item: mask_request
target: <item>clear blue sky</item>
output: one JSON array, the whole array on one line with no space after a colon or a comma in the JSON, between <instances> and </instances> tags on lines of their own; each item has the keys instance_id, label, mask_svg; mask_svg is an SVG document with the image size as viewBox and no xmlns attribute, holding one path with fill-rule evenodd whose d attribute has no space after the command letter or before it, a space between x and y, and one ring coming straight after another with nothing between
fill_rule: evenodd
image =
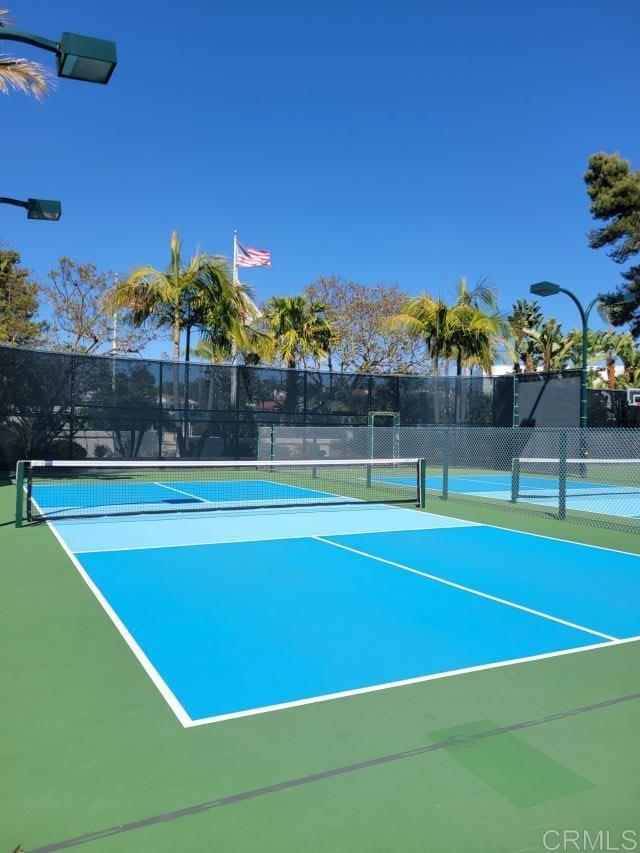
<instances>
[{"instance_id":1,"label":"clear blue sky","mask_svg":"<svg viewBox=\"0 0 640 853\"><path fill-rule=\"evenodd\" d=\"M63 217L58 224L28 222L20 211L0 206L0 240L19 250L25 264L43 276L61 254L123 272L139 263L166 264L170 231L178 227L186 248L230 253L234 226L246 244L272 249L273 269L248 270L243 277L263 299L274 293L295 293L319 274L335 274L364 283L397 281L406 291L450 291L459 276L488 276L499 289L504 308L526 293L530 282L547 278L572 287L585 298L618 282L619 268L602 253L588 249L585 234L591 224L582 176L590 152L618 150L640 168L639 3L625 0L613 4L591 0L543 0L535 3L348 0L210 3L200 0L179 4L147 0L89 3L84 0L14 0L9 4L17 27L56 39L65 30L116 40L120 64L106 88L60 79L58 89L43 105L19 95L0 98L4 143L1 195L63 199ZM577 318L569 300L557 297L543 306L571 327ZM17 45L19 52L50 62L50 55Z\"/></svg>"}]
</instances>

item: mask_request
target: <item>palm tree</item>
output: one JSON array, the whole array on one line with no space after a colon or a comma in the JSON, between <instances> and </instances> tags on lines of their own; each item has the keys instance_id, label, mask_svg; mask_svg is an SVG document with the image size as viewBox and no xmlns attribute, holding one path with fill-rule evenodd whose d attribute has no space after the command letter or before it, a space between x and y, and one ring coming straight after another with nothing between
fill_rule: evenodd
<instances>
[{"instance_id":1,"label":"palm tree","mask_svg":"<svg viewBox=\"0 0 640 853\"><path fill-rule=\"evenodd\" d=\"M510 335L506 336L504 342L512 358L515 373L520 373L522 364L527 372L536 372L536 345L534 340L525 333L527 329L539 330L543 317L542 312L537 302L519 299L512 307L512 312L507 318Z\"/></svg>"},{"instance_id":2,"label":"palm tree","mask_svg":"<svg viewBox=\"0 0 640 853\"><path fill-rule=\"evenodd\" d=\"M455 352L456 364L456 375L461 377L464 368L477 365L490 375L492 371L492 365L495 359L495 344L500 334L502 327L502 322L497 314L487 315L481 310L469 304L457 304L449 310L449 337L448 346Z\"/></svg>"},{"instance_id":3,"label":"palm tree","mask_svg":"<svg viewBox=\"0 0 640 853\"><path fill-rule=\"evenodd\" d=\"M544 372L563 370L569 360L573 344L572 336L564 336L561 325L554 318L550 318L538 329L526 329L525 334L533 340L536 344L542 360L542 368Z\"/></svg>"},{"instance_id":4,"label":"palm tree","mask_svg":"<svg viewBox=\"0 0 640 853\"><path fill-rule=\"evenodd\" d=\"M265 316L265 323L267 330L267 345L271 344L272 356L279 357L289 369L286 384L285 408L288 413L295 413L297 406L297 374L294 369L301 363L306 369L307 359L311 358L318 362L325 356L330 355L334 337L333 331L325 316L325 307L322 302L309 300L302 296L273 297L268 301Z\"/></svg>"},{"instance_id":5,"label":"palm tree","mask_svg":"<svg viewBox=\"0 0 640 853\"><path fill-rule=\"evenodd\" d=\"M138 268L124 280L117 283L107 299L106 304L109 310L129 309L136 326L152 321L160 328L167 327L172 331L174 361L179 360L181 334L184 329L187 333L187 361L190 352L189 341L191 328L199 326L206 328L209 319L224 306L225 328L230 335L238 331L246 314L246 290L235 286L232 282L227 263L224 258L199 252L186 263L182 259L180 242L177 231L173 231L170 243L171 255L169 267L165 272L148 265Z\"/></svg>"},{"instance_id":6,"label":"palm tree","mask_svg":"<svg viewBox=\"0 0 640 853\"><path fill-rule=\"evenodd\" d=\"M173 344L173 357L176 364L173 373L173 405L179 407L180 383L180 370L179 366L181 333L186 330L186 364L184 382L184 404L183 425L176 424L176 433L181 456L190 454L187 439L188 426L190 333L193 327L207 328L212 315L224 305L227 330L239 330L246 310L245 295L232 281L226 260L221 257L199 252L187 262L183 261L178 233L173 231L170 242L171 255L168 270L162 271L148 265L139 268L122 281L117 283L105 302L107 310L116 311L123 308L130 311L134 324L139 326L152 321L158 328L171 328Z\"/></svg>"},{"instance_id":7,"label":"palm tree","mask_svg":"<svg viewBox=\"0 0 640 853\"><path fill-rule=\"evenodd\" d=\"M433 366L433 375L438 376L440 372L440 359L448 360L453 353L450 344L449 309L445 302L439 299L435 299L431 294L425 292L420 295L407 300L401 313L390 318L388 322L390 328L405 330L417 339L422 339Z\"/></svg>"},{"instance_id":8,"label":"palm tree","mask_svg":"<svg viewBox=\"0 0 640 853\"><path fill-rule=\"evenodd\" d=\"M621 336L624 340L619 352L619 355L624 367L624 373L617 377L616 387L626 390L640 387L640 350L637 343L629 332Z\"/></svg>"},{"instance_id":9,"label":"palm tree","mask_svg":"<svg viewBox=\"0 0 640 853\"><path fill-rule=\"evenodd\" d=\"M7 95L10 89L30 95L41 101L47 93L55 85L53 75L47 67L30 60L0 54L0 92ZM0 27L5 26L12 23L7 9L0 9Z\"/></svg>"},{"instance_id":10,"label":"palm tree","mask_svg":"<svg viewBox=\"0 0 640 853\"><path fill-rule=\"evenodd\" d=\"M593 342L591 345L593 352L604 356L607 379L607 385L609 389L615 389L616 385L616 375L615 371L616 361L627 348L627 344L626 335L609 330L596 332L593 336Z\"/></svg>"},{"instance_id":11,"label":"palm tree","mask_svg":"<svg viewBox=\"0 0 640 853\"><path fill-rule=\"evenodd\" d=\"M504 329L504 323L497 309L497 301L493 289L482 279L471 292L467 288L466 279L461 278L458 285L456 302L450 306L440 299L436 299L426 292L407 301L402 312L389 320L391 328L403 328L416 337L422 339L433 364L433 375L439 375L441 359L447 362L455 358L457 375L462 375L463 367L478 364L490 373L496 343Z\"/></svg>"},{"instance_id":12,"label":"palm tree","mask_svg":"<svg viewBox=\"0 0 640 853\"><path fill-rule=\"evenodd\" d=\"M325 316L325 306L322 302L308 300L302 296L273 297L268 301L265 318L272 340L274 354L280 357L287 367L296 368L300 362L306 368L309 357L317 362L330 353L333 340L333 331Z\"/></svg>"}]
</instances>

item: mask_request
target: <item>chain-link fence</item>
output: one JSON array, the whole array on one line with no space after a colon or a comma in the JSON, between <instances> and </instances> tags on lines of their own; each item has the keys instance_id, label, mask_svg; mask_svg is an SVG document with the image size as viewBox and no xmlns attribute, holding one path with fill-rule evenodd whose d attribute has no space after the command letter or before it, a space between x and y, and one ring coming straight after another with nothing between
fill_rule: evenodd
<instances>
[{"instance_id":1,"label":"chain-link fence","mask_svg":"<svg viewBox=\"0 0 640 853\"><path fill-rule=\"evenodd\" d=\"M321 371L157 361L53 353L0 347L0 467L13 469L18 458L89 459L162 459L166 458L253 459L257 456L258 426L264 423L296 425L365 425L370 411L397 412L403 424L438 423L511 424L513 404L513 380L509 377L428 377L331 373Z\"/></svg>"},{"instance_id":2,"label":"chain-link fence","mask_svg":"<svg viewBox=\"0 0 640 853\"><path fill-rule=\"evenodd\" d=\"M260 425L269 424L293 426L350 427L366 426L369 412L396 412L403 427L530 427L579 425L579 373L523 374L494 377L454 377L375 375L103 357L23 350L0 346L0 468L12 470L19 458L85 459L256 459ZM632 419L640 409L627 406L625 392L590 392L590 417L596 425L618 425L623 415Z\"/></svg>"},{"instance_id":3,"label":"chain-link fence","mask_svg":"<svg viewBox=\"0 0 640 853\"><path fill-rule=\"evenodd\" d=\"M482 507L556 518L640 533L640 429L619 429L460 427L374 427L329 428L262 427L259 434L259 454L262 459L316 459L425 458L428 466L427 495L436 513L440 501L452 501Z\"/></svg>"}]
</instances>

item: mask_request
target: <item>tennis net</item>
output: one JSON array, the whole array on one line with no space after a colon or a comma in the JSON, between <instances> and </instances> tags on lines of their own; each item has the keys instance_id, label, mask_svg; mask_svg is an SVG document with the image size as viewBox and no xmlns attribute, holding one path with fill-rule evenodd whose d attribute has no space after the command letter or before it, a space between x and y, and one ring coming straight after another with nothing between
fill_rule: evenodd
<instances>
[{"instance_id":1,"label":"tennis net","mask_svg":"<svg viewBox=\"0 0 640 853\"><path fill-rule=\"evenodd\" d=\"M550 499L557 503L562 516L567 506L567 499L592 499L587 502L571 503L569 508L588 509L596 512L613 511L606 504L606 498L627 499L635 495L640 495L640 458L587 458L521 458L513 460L511 498L512 502L522 501L547 503Z\"/></svg>"},{"instance_id":2,"label":"tennis net","mask_svg":"<svg viewBox=\"0 0 640 853\"><path fill-rule=\"evenodd\" d=\"M157 462L116 460L110 461L27 461L19 463L17 474L16 524L21 523L26 498L26 516L28 520L194 511L230 510L372 503L421 503L420 474L421 467L419 459L383 459L379 460L339 460L275 462L210 462L183 460Z\"/></svg>"}]
</instances>

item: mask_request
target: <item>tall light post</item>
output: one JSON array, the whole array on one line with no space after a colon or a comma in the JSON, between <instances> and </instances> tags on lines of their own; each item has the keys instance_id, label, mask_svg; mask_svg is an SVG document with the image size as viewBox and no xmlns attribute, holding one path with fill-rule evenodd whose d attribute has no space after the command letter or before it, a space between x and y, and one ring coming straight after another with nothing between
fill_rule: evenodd
<instances>
[{"instance_id":1,"label":"tall light post","mask_svg":"<svg viewBox=\"0 0 640 853\"><path fill-rule=\"evenodd\" d=\"M28 219L37 220L56 221L60 219L61 213L61 206L60 201L29 198L25 201L17 199L5 197L0 197L0 204L6 204L19 207L26 209Z\"/></svg>"},{"instance_id":2,"label":"tall light post","mask_svg":"<svg viewBox=\"0 0 640 853\"><path fill-rule=\"evenodd\" d=\"M0 40L21 42L54 53L56 57L57 73L59 77L73 79L102 84L107 84L117 64L116 47L115 42L69 33L62 33L59 41L55 41L9 27L0 22Z\"/></svg>"},{"instance_id":3,"label":"tall light post","mask_svg":"<svg viewBox=\"0 0 640 853\"><path fill-rule=\"evenodd\" d=\"M59 77L103 84L108 82L117 64L116 47L115 42L63 32L58 42L10 27L0 20L0 40L20 42L54 53L56 57L57 73ZM29 198L25 201L0 196L0 202L26 208L28 218L51 221L59 221L61 214L61 205L59 201Z\"/></svg>"},{"instance_id":4,"label":"tall light post","mask_svg":"<svg viewBox=\"0 0 640 853\"><path fill-rule=\"evenodd\" d=\"M530 292L536 296L545 297L561 293L566 294L576 305L580 314L582 326L580 408L580 427L584 430L587 426L587 397L588 375L588 322L592 309L599 303L612 305L638 301L638 295L630 292L621 295L605 294L597 294L588 304L586 308L572 291L557 284L547 281L543 281L530 285Z\"/></svg>"}]
</instances>

